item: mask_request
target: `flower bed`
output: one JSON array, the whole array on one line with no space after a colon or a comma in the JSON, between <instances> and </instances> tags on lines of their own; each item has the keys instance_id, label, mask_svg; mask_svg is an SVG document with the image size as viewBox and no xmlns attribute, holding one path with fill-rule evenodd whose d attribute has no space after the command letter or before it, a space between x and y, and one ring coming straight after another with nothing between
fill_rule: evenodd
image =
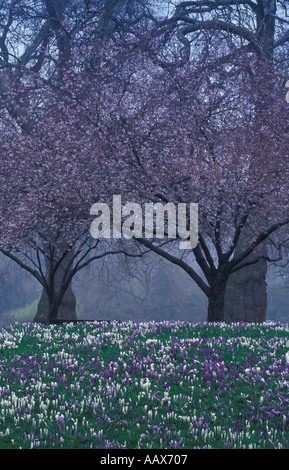
<instances>
[{"instance_id":1,"label":"flower bed","mask_svg":"<svg viewBox=\"0 0 289 470\"><path fill-rule=\"evenodd\" d=\"M115 321L46 326L37 324L17 324L0 329L0 448L128 448L135 449L250 448L289 448L289 437L289 377L288 350L289 326L280 324L238 324L234 325L180 322L148 322L139 323Z\"/></svg>"}]
</instances>

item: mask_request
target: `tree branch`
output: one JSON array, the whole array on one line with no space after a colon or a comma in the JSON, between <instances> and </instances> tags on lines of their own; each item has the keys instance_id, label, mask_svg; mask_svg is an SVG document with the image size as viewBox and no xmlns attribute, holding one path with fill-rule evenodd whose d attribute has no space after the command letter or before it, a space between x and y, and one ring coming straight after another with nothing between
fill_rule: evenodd
<instances>
[{"instance_id":1,"label":"tree branch","mask_svg":"<svg viewBox=\"0 0 289 470\"><path fill-rule=\"evenodd\" d=\"M209 287L195 271L195 270L182 260L176 257L156 246L152 243L144 239L137 238L137 241L145 246L154 252L176 265L180 267L186 272L187 272L205 294L207 297L209 294Z\"/></svg>"}]
</instances>

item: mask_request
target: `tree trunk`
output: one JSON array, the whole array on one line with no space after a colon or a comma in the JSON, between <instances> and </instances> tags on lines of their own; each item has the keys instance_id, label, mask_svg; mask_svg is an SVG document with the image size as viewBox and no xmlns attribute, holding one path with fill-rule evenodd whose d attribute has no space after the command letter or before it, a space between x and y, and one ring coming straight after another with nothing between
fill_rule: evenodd
<instances>
[{"instance_id":1,"label":"tree trunk","mask_svg":"<svg viewBox=\"0 0 289 470\"><path fill-rule=\"evenodd\" d=\"M49 313L48 311L49 324L55 324L58 317L59 306L53 297L52 295L50 299L49 297Z\"/></svg>"},{"instance_id":2,"label":"tree trunk","mask_svg":"<svg viewBox=\"0 0 289 470\"><path fill-rule=\"evenodd\" d=\"M76 300L71 284L65 293L62 301L58 310L56 317L57 319L66 320L77 320L76 309ZM49 298L47 293L45 289L43 289L41 297L37 308L37 312L35 316L34 321L38 323L49 323Z\"/></svg>"},{"instance_id":3,"label":"tree trunk","mask_svg":"<svg viewBox=\"0 0 289 470\"><path fill-rule=\"evenodd\" d=\"M267 301L266 281L267 265L266 260L260 259L258 263L245 267L234 273L229 277L226 289L225 300L225 322L228 323L237 322L260 323L266 321ZM251 259L256 256L251 255Z\"/></svg>"},{"instance_id":4,"label":"tree trunk","mask_svg":"<svg viewBox=\"0 0 289 470\"><path fill-rule=\"evenodd\" d=\"M225 321L229 323L243 321L260 323L266 321L267 305L266 276L267 272L267 264L265 260L260 260L257 264L249 266L231 275L228 282L225 300ZM262 47L262 59L273 67L274 42L275 30L276 0L263 0L263 2L257 2L256 9L257 28L258 34L256 34L257 39ZM271 86L264 81L263 88L260 92L264 92L264 87ZM270 114L270 109L268 104L268 117ZM258 129L258 111L256 125ZM256 109L258 110L258 99L256 105ZM264 104L262 101L263 111L264 113Z\"/></svg>"},{"instance_id":5,"label":"tree trunk","mask_svg":"<svg viewBox=\"0 0 289 470\"><path fill-rule=\"evenodd\" d=\"M224 314L225 296L227 279L224 275L220 273L217 279L213 281L210 287L208 302L208 313L207 322L224 322Z\"/></svg>"},{"instance_id":6,"label":"tree trunk","mask_svg":"<svg viewBox=\"0 0 289 470\"><path fill-rule=\"evenodd\" d=\"M76 299L70 283L67 289L60 304L59 308L51 314L56 318L63 320L77 320L76 311ZM42 294L39 302L36 315L34 321L38 323L50 323L51 308L51 304L47 291L43 288ZM53 298L56 299L58 295L62 285L63 279L63 275L69 264L73 255L72 251L71 253L66 256L57 270L54 277L54 293ZM46 268L48 274L49 272L49 258L46 261Z\"/></svg>"}]
</instances>

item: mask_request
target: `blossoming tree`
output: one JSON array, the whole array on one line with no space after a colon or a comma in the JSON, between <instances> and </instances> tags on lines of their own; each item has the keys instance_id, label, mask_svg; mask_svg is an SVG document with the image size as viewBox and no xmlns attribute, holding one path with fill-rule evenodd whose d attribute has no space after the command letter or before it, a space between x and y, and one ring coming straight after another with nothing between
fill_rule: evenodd
<instances>
[{"instance_id":1,"label":"blossoming tree","mask_svg":"<svg viewBox=\"0 0 289 470\"><path fill-rule=\"evenodd\" d=\"M113 247L92 238L89 233L91 205L104 195L108 198L117 191L116 159L109 154L115 128L110 112L123 92L123 83L119 78L115 64L119 64L119 49L114 51L111 43L107 47L107 56L104 51L104 45L93 49L93 58L100 63L92 67L83 67L80 59L87 46L85 42L78 45L73 60L67 62L62 70L61 87L58 79L42 77L30 70L18 77L16 72L17 90L10 76L10 85L3 100L7 110L16 105L25 107L25 113L15 113L3 112L0 117L2 130L1 151L1 251L36 278L42 286L47 297L46 311L49 315L38 320L54 322L58 318L59 308L75 274L89 263L106 255L114 253L123 253L124 249L118 246Z\"/></svg>"},{"instance_id":2,"label":"blossoming tree","mask_svg":"<svg viewBox=\"0 0 289 470\"><path fill-rule=\"evenodd\" d=\"M95 201L102 184L97 185L97 190L91 190L89 178L94 174L94 189L101 178L101 172L95 170L101 167L101 163L96 161L97 146L101 155L101 129L97 129L97 109L93 108L92 115L86 114L91 120L86 129L88 121L75 109L77 84L72 97L69 70L73 73L83 67L86 60L85 46L81 49L83 56L79 55L78 41L80 36L86 45L104 44L103 55L107 53L106 41L130 25L137 29L144 3L140 0L126 1L106 1L95 3L90 1L52 0L20 0L12 1L8 0L0 4L1 25L0 56L1 69L0 82L2 145L1 176L2 180L1 199L1 248L3 252L34 275L44 287L37 315L38 320L48 320L47 312L54 310L54 318L60 304L60 312L64 317L75 318L75 300L70 281L74 271L72 267L83 243L83 215L89 210L86 205L90 196ZM94 59L84 65L87 71L97 65ZM31 256L27 251L28 246L33 250ZM77 183L81 173L82 182ZM91 134L93 125L95 136ZM93 250L91 245L87 254ZM84 263L78 262L78 268ZM79 195L78 208L76 200Z\"/></svg>"},{"instance_id":3,"label":"blossoming tree","mask_svg":"<svg viewBox=\"0 0 289 470\"><path fill-rule=\"evenodd\" d=\"M228 39L236 48L234 54L245 53L249 57L253 54L278 73L280 64L288 68L288 6L286 1L266 0L221 0L209 1L204 0L174 2L169 17L160 23L155 19L156 29L162 32L164 38L171 43L176 39L180 45L176 62L181 63L192 58L198 45L203 42L207 44L207 51L214 50L217 55L222 49L222 44ZM267 268L265 260L260 260L257 264L248 267L230 277L226 298L226 314L236 321L244 320L253 321L257 318L261 321L265 320L267 303L266 292L266 276ZM266 76L263 80L263 87L270 86L270 81L266 84ZM243 243L243 237L240 237L239 242L240 250ZM284 83L288 78L288 71L283 77Z\"/></svg>"},{"instance_id":4,"label":"blossoming tree","mask_svg":"<svg viewBox=\"0 0 289 470\"><path fill-rule=\"evenodd\" d=\"M106 250L105 244L88 236L90 206L97 201L110 202L113 195L121 194L124 199L144 204L149 201L199 203L199 244L190 251L178 253L167 238L161 244L143 237L136 240L142 245L184 269L208 297L208 321L224 321L224 298L228 280L232 274L263 258L272 259L271 253L258 253L257 248L270 238L278 250L288 218L288 108L279 79L266 64L254 54L238 52L235 45L226 40L215 54L203 43L196 47L193 60L184 61L181 65L159 60L164 50L154 36L152 45L148 36L129 34L103 42L86 40L93 31L88 28L69 51L55 75L28 69L19 74L16 66L9 69L6 82L2 80L3 111L1 115L2 140L1 144L1 250L33 275L43 285L48 297L50 322L56 320L61 303L75 273L90 262L104 255L121 251L115 246ZM238 242L243 234L247 244L238 252Z\"/></svg>"},{"instance_id":5,"label":"blossoming tree","mask_svg":"<svg viewBox=\"0 0 289 470\"><path fill-rule=\"evenodd\" d=\"M288 108L285 101L282 82L265 63L254 57L240 54L233 59L234 51L233 47L229 63L218 57L210 56L205 60L201 50L199 59L179 68L172 69L153 67L133 75L116 112L126 118L119 121L119 126L123 128L124 136L118 147L124 184L123 193L140 201L185 202L199 202L199 243L192 251L193 258L166 250L168 239L165 244L138 237L140 243L185 270L208 297L208 321L224 321L224 304L227 281L232 274L263 259L270 260L278 258L285 226L289 223L288 200ZM275 250L258 251L270 239ZM247 244L238 250L238 241L242 235ZM201 274L192 266L193 259L201 270Z\"/></svg>"}]
</instances>

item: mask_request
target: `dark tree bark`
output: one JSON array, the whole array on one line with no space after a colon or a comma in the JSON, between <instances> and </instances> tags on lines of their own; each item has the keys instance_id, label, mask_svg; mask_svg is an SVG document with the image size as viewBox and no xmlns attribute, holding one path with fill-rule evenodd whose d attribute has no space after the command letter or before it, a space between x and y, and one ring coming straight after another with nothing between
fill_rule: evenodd
<instances>
[{"instance_id":1,"label":"dark tree bark","mask_svg":"<svg viewBox=\"0 0 289 470\"><path fill-rule=\"evenodd\" d=\"M34 321L38 323L54 323L56 319L63 320L77 320L76 307L76 300L71 283L69 285L59 303L58 299L60 292L63 287L63 281L65 270L71 271L69 268L73 256L73 252L66 256L50 281L51 292L49 293L47 289L43 288ZM46 259L46 268L48 274L50 270L51 260Z\"/></svg>"},{"instance_id":2,"label":"dark tree bark","mask_svg":"<svg viewBox=\"0 0 289 470\"><path fill-rule=\"evenodd\" d=\"M207 322L224 322L225 320L224 312L225 300L225 296L227 280L227 276L221 270L215 277L210 286L210 290L208 300L208 311Z\"/></svg>"},{"instance_id":3,"label":"dark tree bark","mask_svg":"<svg viewBox=\"0 0 289 470\"><path fill-rule=\"evenodd\" d=\"M226 323L242 322L257 323L262 323L266 320L267 302L267 287L266 283L267 265L267 261L264 259L260 259L257 264L253 264L231 274L228 280L226 288L224 308L224 319ZM255 255L248 256L248 261L253 260ZM240 245L238 245L238 251L240 251ZM259 250L259 255L261 251Z\"/></svg>"},{"instance_id":4,"label":"dark tree bark","mask_svg":"<svg viewBox=\"0 0 289 470\"><path fill-rule=\"evenodd\" d=\"M55 317L60 320L77 320L76 309L76 299L73 290L70 285L64 296L58 312L57 311ZM49 313L50 309L49 304L49 299L46 291L43 289L40 300L38 304L37 312L35 316L34 321L38 323L49 323Z\"/></svg>"}]
</instances>

